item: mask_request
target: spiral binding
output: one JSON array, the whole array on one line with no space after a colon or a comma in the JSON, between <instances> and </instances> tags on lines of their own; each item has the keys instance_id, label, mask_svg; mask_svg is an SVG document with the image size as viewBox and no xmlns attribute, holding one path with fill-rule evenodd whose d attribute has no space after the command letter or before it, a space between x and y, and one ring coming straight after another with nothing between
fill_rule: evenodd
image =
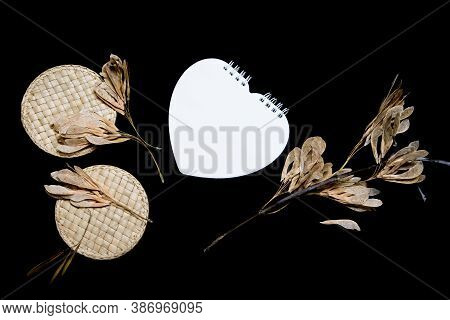
<instances>
[{"instance_id":1,"label":"spiral binding","mask_svg":"<svg viewBox=\"0 0 450 320\"><path fill-rule=\"evenodd\" d=\"M239 71L240 69L239 65L233 66L235 62L231 61L229 63L223 66L224 71L225 71L238 82L240 81L242 86L247 86L252 77L250 76L245 77L246 73L245 71ZM283 105L282 103L277 103L277 99L272 97L271 93L267 93L259 99L261 103L263 103L267 108L271 108L272 113L276 113L278 109L282 112L278 114L279 119L288 113L288 108L281 109Z\"/></svg>"},{"instance_id":2,"label":"spiral binding","mask_svg":"<svg viewBox=\"0 0 450 320\"><path fill-rule=\"evenodd\" d=\"M237 64L234 68L234 63L232 60L231 62L227 64L222 68L232 77L238 82L240 82L243 87L248 86L249 81L251 80L251 76L249 76L245 77L246 73L247 72L243 71L239 72L240 68Z\"/></svg>"},{"instance_id":3,"label":"spiral binding","mask_svg":"<svg viewBox=\"0 0 450 320\"><path fill-rule=\"evenodd\" d=\"M279 110L282 112L278 114L279 119L280 118L281 118L288 113L289 108L283 108L282 110L283 104L280 102L277 103L277 99L273 97L271 93L266 93L264 96L259 99L261 103L263 103L267 108L271 108L270 110L275 113Z\"/></svg>"}]
</instances>

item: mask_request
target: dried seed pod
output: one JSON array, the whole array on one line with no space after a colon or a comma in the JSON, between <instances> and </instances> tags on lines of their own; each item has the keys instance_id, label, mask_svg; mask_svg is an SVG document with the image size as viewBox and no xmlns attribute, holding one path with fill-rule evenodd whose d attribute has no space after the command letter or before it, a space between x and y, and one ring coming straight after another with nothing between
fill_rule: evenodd
<instances>
[{"instance_id":1,"label":"dried seed pod","mask_svg":"<svg viewBox=\"0 0 450 320\"><path fill-rule=\"evenodd\" d=\"M324 163L322 155L326 148L326 142L320 137L311 137L304 142L301 149L297 147L290 152L285 162L281 178L282 184L289 186L287 191L292 192L302 188L306 188L312 184L328 179L332 173L332 163Z\"/></svg>"},{"instance_id":2,"label":"dried seed pod","mask_svg":"<svg viewBox=\"0 0 450 320\"><path fill-rule=\"evenodd\" d=\"M382 201L371 197L380 194L378 189L367 187L366 182L362 181L359 177L355 177L351 175L341 180L338 180L330 186L328 186L317 193L316 194L336 201L344 205L350 209L359 212L368 211L373 209L382 205Z\"/></svg>"},{"instance_id":3,"label":"dried seed pod","mask_svg":"<svg viewBox=\"0 0 450 320\"><path fill-rule=\"evenodd\" d=\"M346 229L350 230L354 230L361 231L360 227L359 226L355 221L347 219L339 219L335 220L328 220L320 222L321 224L328 225L339 225Z\"/></svg>"},{"instance_id":4,"label":"dried seed pod","mask_svg":"<svg viewBox=\"0 0 450 320\"><path fill-rule=\"evenodd\" d=\"M92 112L80 112L67 117L61 117L53 124L53 128L57 134L58 145L57 150L64 153L74 153L86 148L91 148L100 145L119 143L129 140L120 133L118 128L110 121Z\"/></svg>"},{"instance_id":5,"label":"dried seed pod","mask_svg":"<svg viewBox=\"0 0 450 320\"><path fill-rule=\"evenodd\" d=\"M97 97L103 101L103 102L122 115L126 115L126 107L129 100L130 91L129 80L128 65L126 60L121 60L118 56L111 54L110 59L107 63L103 65L102 70L100 74L103 78L104 82L98 85L95 91Z\"/></svg>"},{"instance_id":6,"label":"dried seed pod","mask_svg":"<svg viewBox=\"0 0 450 320\"><path fill-rule=\"evenodd\" d=\"M62 183L64 185L44 185L45 189L50 196L57 199L68 200L74 207L93 208L103 207L111 205L115 205L127 211L131 214L139 218L147 220L149 219L142 217L131 208L112 197L105 188L93 180L84 170L76 166L68 169L64 169L57 171L51 173L52 178L57 181Z\"/></svg>"},{"instance_id":7,"label":"dried seed pod","mask_svg":"<svg viewBox=\"0 0 450 320\"><path fill-rule=\"evenodd\" d=\"M425 150L418 150L419 146L419 141L413 141L408 146L401 149L392 155L386 162L381 170L377 173L376 177L384 180L390 182L405 184L409 184L420 183L425 179L425 175L422 175L423 169L423 164L420 159L427 156L428 152Z\"/></svg>"},{"instance_id":8,"label":"dried seed pod","mask_svg":"<svg viewBox=\"0 0 450 320\"><path fill-rule=\"evenodd\" d=\"M125 114L125 108L124 101L119 98L119 97L113 89L104 82L103 82L98 85L94 91L99 99L115 111L123 115Z\"/></svg>"},{"instance_id":9,"label":"dried seed pod","mask_svg":"<svg viewBox=\"0 0 450 320\"><path fill-rule=\"evenodd\" d=\"M301 149L297 147L295 147L288 155L285 162L281 176L281 181L284 182L290 181L292 178L300 173L300 165Z\"/></svg>"},{"instance_id":10,"label":"dried seed pod","mask_svg":"<svg viewBox=\"0 0 450 320\"><path fill-rule=\"evenodd\" d=\"M349 155L345 163L345 164L364 146L371 144L372 152L376 163L380 163L384 158L394 143L396 135L406 132L409 129L410 123L407 118L411 116L415 108L413 107L404 108L405 100L403 89L399 86L393 90L391 89L383 101L376 116L367 126L361 139L355 146ZM393 88L396 83L396 78L392 86Z\"/></svg>"}]
</instances>

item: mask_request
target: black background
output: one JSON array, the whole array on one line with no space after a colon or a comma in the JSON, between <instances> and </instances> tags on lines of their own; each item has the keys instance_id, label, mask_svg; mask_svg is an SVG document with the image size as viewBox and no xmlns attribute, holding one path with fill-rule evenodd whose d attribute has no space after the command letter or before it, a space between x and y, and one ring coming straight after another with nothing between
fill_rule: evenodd
<instances>
[{"instance_id":1,"label":"black background","mask_svg":"<svg viewBox=\"0 0 450 320\"><path fill-rule=\"evenodd\" d=\"M77 50L73 50L0 2L1 55L2 201L0 244L0 296L4 296L27 280L25 274L31 267L66 246L57 233L54 221L54 201L45 194L42 185L50 182L49 173L64 166L65 161L44 153L31 142L20 122L20 101L29 83L44 70L60 64L80 64L97 71L112 52L130 60L132 86L160 105L162 109L136 93L132 94L132 111L137 123L148 123L165 128L162 163L170 165L171 146L167 134L167 110L174 85L185 69L198 60L210 57L237 61L253 78L250 84L253 92L271 92L289 106L362 57L440 5L443 1L381 3L377 1L354 4L271 2L250 5L247 10L241 2L182 6L177 3L135 2L45 2L39 1L36 5L7 1L12 6ZM142 239L130 253L113 261L95 261L77 255L68 273L50 286L48 272L8 298L91 299L166 299L331 299L399 299L444 298L440 294L337 227L319 225L322 217L301 203L295 203L282 213L254 221L205 255L202 250L215 236L253 213L274 193L279 177L267 173L226 180L207 180L171 173L163 186L156 176L138 176L138 157L133 142L103 148L69 163L83 166L106 164L120 167L137 176L151 199L151 216L156 223L149 225ZM327 142L325 159L337 165L341 163L377 110L395 75L399 73L409 95L406 103L416 106L411 129L397 140L401 146L418 138L434 159L448 159L449 51L448 47L450 6L446 6L295 106L288 115L291 125L312 124L312 135L321 135ZM358 214L324 199L307 199L308 203L331 218L353 218L363 230L355 235L443 294L450 296L448 248L449 242L448 182L450 178L447 167L426 165L427 180L421 185L429 200L423 203L415 186L376 184L382 191L383 206L375 212ZM369 150L364 150L351 165L356 169L372 162ZM127 122L120 118L117 126L127 128Z\"/></svg>"}]
</instances>

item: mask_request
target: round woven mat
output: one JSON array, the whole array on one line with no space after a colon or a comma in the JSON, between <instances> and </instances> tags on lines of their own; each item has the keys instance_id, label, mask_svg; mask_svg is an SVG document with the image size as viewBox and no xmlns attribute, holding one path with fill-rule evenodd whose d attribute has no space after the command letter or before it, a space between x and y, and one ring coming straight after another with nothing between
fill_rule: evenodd
<instances>
[{"instance_id":1,"label":"round woven mat","mask_svg":"<svg viewBox=\"0 0 450 320\"><path fill-rule=\"evenodd\" d=\"M57 228L62 238L70 248L74 249L78 243L81 243L77 252L89 258L101 260L117 258L131 250L141 238L147 225L147 221L137 218L121 208L111 205L101 208L77 208L73 206L66 200L57 200L55 208L55 217ZM147 196L141 184L129 173L116 167L103 165L97 165L83 169L111 195L117 200L131 208L145 218L149 216L149 205Z\"/></svg>"},{"instance_id":2,"label":"round woven mat","mask_svg":"<svg viewBox=\"0 0 450 320\"><path fill-rule=\"evenodd\" d=\"M87 148L70 155L58 152L56 149L57 143L56 135L51 126L58 117L65 115L71 115L82 110L87 110L98 114L115 123L116 116L116 112L104 104L97 97L94 92L95 87L101 82L100 76L92 70L81 66L73 65L62 65L47 70L41 74L30 84L22 100L21 117L23 125L27 133L35 144L43 150L53 155L66 158L80 156L92 152L95 148Z\"/></svg>"}]
</instances>

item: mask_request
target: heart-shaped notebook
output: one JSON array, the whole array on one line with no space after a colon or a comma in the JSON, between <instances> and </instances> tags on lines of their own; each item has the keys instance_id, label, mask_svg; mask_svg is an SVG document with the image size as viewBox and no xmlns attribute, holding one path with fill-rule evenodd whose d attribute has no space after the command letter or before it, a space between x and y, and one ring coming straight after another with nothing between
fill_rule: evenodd
<instances>
[{"instance_id":1,"label":"heart-shaped notebook","mask_svg":"<svg viewBox=\"0 0 450 320\"><path fill-rule=\"evenodd\" d=\"M228 178L246 175L262 169L274 161L279 156L286 146L289 136L289 126L285 115L287 109L281 110L282 104L277 102L270 94L251 93L249 89L249 77L231 62L227 63L221 60L212 58L199 61L188 68L179 79L174 89L170 103L169 118L169 130L172 148L179 171L186 175L209 178Z\"/></svg>"}]
</instances>

